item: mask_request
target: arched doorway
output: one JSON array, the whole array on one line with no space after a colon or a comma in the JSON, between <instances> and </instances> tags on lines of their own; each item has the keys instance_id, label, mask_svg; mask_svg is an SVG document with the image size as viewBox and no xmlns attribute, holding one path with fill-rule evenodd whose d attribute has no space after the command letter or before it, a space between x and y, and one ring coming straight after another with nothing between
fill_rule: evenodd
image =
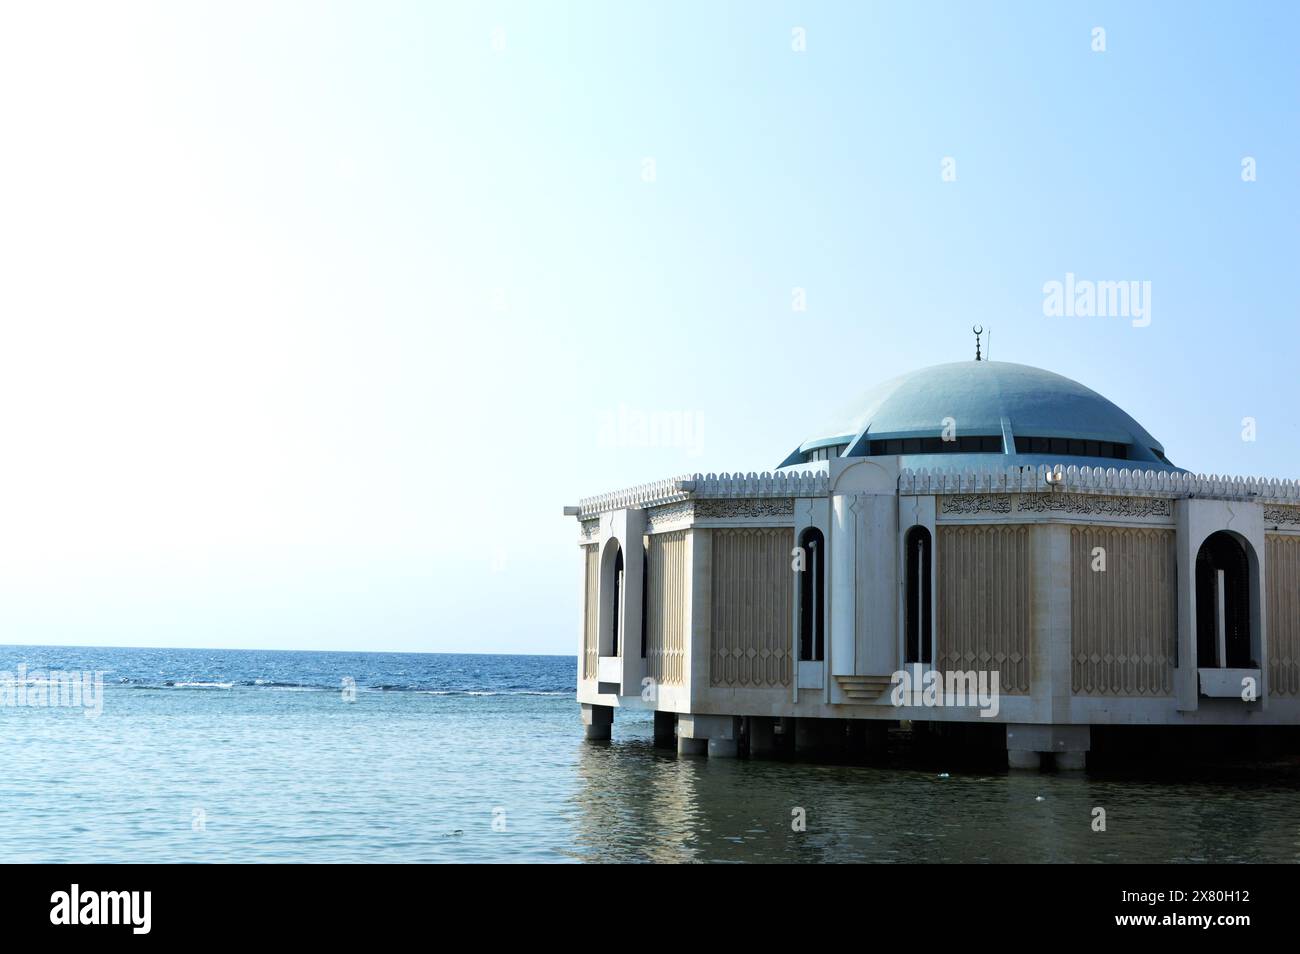
<instances>
[{"instance_id":1,"label":"arched doorway","mask_svg":"<svg viewBox=\"0 0 1300 954\"><path fill-rule=\"evenodd\" d=\"M1196 609L1196 643L1198 668L1258 669L1252 653L1251 612L1251 568L1248 553L1237 537L1227 531L1217 531L1205 539L1198 552L1195 565Z\"/></svg>"}]
</instances>

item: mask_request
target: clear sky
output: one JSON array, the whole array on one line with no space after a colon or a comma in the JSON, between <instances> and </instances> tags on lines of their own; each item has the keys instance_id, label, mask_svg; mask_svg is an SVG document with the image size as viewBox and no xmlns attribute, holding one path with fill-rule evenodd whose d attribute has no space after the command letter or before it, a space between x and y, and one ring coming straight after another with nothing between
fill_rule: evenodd
<instances>
[{"instance_id":1,"label":"clear sky","mask_svg":"<svg viewBox=\"0 0 1300 954\"><path fill-rule=\"evenodd\" d=\"M560 509L588 495L685 472L767 469L869 385L914 367L972 357L971 324L992 328L992 357L1060 371L1109 396L1162 441L1173 462L1197 471L1300 477L1300 429L1296 428L1300 236L1300 13L1285 3L228 3L3 4L0 26L0 643L574 653L578 633L577 524ZM1114 317L1045 316L1044 283L1078 279L1151 282L1149 326ZM676 433L640 432L637 419L680 422ZM1256 418L1257 440L1242 440L1244 417Z\"/></svg>"}]
</instances>

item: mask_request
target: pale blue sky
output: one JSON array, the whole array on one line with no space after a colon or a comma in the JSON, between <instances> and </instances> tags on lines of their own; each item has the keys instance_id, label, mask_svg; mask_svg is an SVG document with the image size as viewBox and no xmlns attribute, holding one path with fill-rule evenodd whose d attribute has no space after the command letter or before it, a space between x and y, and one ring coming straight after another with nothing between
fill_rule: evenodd
<instances>
[{"instance_id":1,"label":"pale blue sky","mask_svg":"<svg viewBox=\"0 0 1300 954\"><path fill-rule=\"evenodd\" d=\"M860 391L909 368L971 357L971 324L993 328L992 357L1051 368L1110 396L1163 442L1172 461L1195 470L1300 477L1300 434L1295 421L1300 205L1300 15L1288 4L681 3L5 5L0 19L0 439L0 642L441 651L574 652L578 613L576 526L560 509L580 497L688 471L768 469ZM1151 320L1044 317L1042 285L1065 277L1152 282ZM676 446L641 446L607 425L623 413L686 414L700 429ZM1244 416L1258 419L1258 441L1241 441ZM1241 181L1245 156L1257 160L1258 181ZM957 181L940 180L944 156L956 160ZM807 51L792 51L792 28L806 29ZM807 311L792 310L792 288L806 288ZM1105 53L1090 49L1095 26L1106 29Z\"/></svg>"}]
</instances>

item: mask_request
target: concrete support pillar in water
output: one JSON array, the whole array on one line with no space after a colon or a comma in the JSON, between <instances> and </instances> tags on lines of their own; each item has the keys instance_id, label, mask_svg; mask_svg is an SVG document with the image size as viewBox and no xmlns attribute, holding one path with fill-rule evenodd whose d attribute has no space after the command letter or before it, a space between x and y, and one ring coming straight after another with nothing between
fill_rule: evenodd
<instances>
[{"instance_id":1,"label":"concrete support pillar in water","mask_svg":"<svg viewBox=\"0 0 1300 954\"><path fill-rule=\"evenodd\" d=\"M677 737L677 751L680 756L702 756L707 755L708 739L697 739L680 736Z\"/></svg>"},{"instance_id":2,"label":"concrete support pillar in water","mask_svg":"<svg viewBox=\"0 0 1300 954\"><path fill-rule=\"evenodd\" d=\"M1057 769L1064 771L1080 771L1085 767L1086 754L1090 747L1090 729L1089 725L1007 724L1007 741L1008 763L1011 768L1045 768L1054 761Z\"/></svg>"},{"instance_id":3,"label":"concrete support pillar in water","mask_svg":"<svg viewBox=\"0 0 1300 954\"><path fill-rule=\"evenodd\" d=\"M734 758L738 753L739 717L729 716L683 714L678 716L678 754L706 754L716 758ZM690 740L691 745L683 745L683 740Z\"/></svg>"},{"instance_id":4,"label":"concrete support pillar in water","mask_svg":"<svg viewBox=\"0 0 1300 954\"><path fill-rule=\"evenodd\" d=\"M776 745L775 720L770 717L747 717L746 722L748 738L749 754L753 757L769 757L776 753Z\"/></svg>"},{"instance_id":5,"label":"concrete support pillar in water","mask_svg":"<svg viewBox=\"0 0 1300 954\"><path fill-rule=\"evenodd\" d=\"M1032 751L1008 750L1008 768L1018 770L1032 770L1037 771L1040 767L1040 757L1039 753Z\"/></svg>"},{"instance_id":6,"label":"concrete support pillar in water","mask_svg":"<svg viewBox=\"0 0 1300 954\"><path fill-rule=\"evenodd\" d=\"M805 718L801 717L794 720L795 738L795 753L811 753L821 750L821 725L820 720L813 718Z\"/></svg>"},{"instance_id":7,"label":"concrete support pillar in water","mask_svg":"<svg viewBox=\"0 0 1300 954\"><path fill-rule=\"evenodd\" d=\"M795 738L795 719L791 717L781 717L773 720L774 741L777 751L783 753L789 753L793 751Z\"/></svg>"},{"instance_id":8,"label":"concrete support pillar in water","mask_svg":"<svg viewBox=\"0 0 1300 954\"><path fill-rule=\"evenodd\" d=\"M674 746L676 730L677 714L673 712L654 711L654 743L655 747L669 748Z\"/></svg>"},{"instance_id":9,"label":"concrete support pillar in water","mask_svg":"<svg viewBox=\"0 0 1300 954\"><path fill-rule=\"evenodd\" d=\"M736 739L710 738L708 742L708 757L713 758L736 758L738 754L738 743Z\"/></svg>"},{"instance_id":10,"label":"concrete support pillar in water","mask_svg":"<svg viewBox=\"0 0 1300 954\"><path fill-rule=\"evenodd\" d=\"M831 718L801 718L795 718L795 749L797 753L814 754L833 754L843 750L846 740L846 728L843 720Z\"/></svg>"},{"instance_id":11,"label":"concrete support pillar in water","mask_svg":"<svg viewBox=\"0 0 1300 954\"><path fill-rule=\"evenodd\" d=\"M1083 771L1086 766L1086 753L1081 751L1079 752L1059 752L1055 754L1055 764L1058 771Z\"/></svg>"},{"instance_id":12,"label":"concrete support pillar in water","mask_svg":"<svg viewBox=\"0 0 1300 954\"><path fill-rule=\"evenodd\" d=\"M585 738L589 740L610 740L613 718L613 708L609 706L592 705L583 703L581 707L581 717L584 728Z\"/></svg>"}]
</instances>

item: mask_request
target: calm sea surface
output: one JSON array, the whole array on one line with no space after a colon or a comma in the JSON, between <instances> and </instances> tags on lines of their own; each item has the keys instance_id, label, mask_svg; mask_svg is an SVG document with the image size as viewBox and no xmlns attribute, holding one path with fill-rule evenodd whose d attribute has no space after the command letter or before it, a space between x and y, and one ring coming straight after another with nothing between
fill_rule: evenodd
<instances>
[{"instance_id":1,"label":"calm sea surface","mask_svg":"<svg viewBox=\"0 0 1300 954\"><path fill-rule=\"evenodd\" d=\"M1300 777L1290 764L1155 777L1062 776L817 765L768 761L684 759L652 748L647 717L619 713L613 743L584 743L574 697L573 657L0 647L0 681L27 667L27 690L43 682L49 669L105 671L103 714L93 720L73 708L0 706L0 857L7 861L127 862L648 861L1300 861ZM1106 808L1107 832L1091 831L1092 809ZM793 808L807 811L807 832L791 831ZM343 701L343 679L356 683L355 703Z\"/></svg>"}]
</instances>

